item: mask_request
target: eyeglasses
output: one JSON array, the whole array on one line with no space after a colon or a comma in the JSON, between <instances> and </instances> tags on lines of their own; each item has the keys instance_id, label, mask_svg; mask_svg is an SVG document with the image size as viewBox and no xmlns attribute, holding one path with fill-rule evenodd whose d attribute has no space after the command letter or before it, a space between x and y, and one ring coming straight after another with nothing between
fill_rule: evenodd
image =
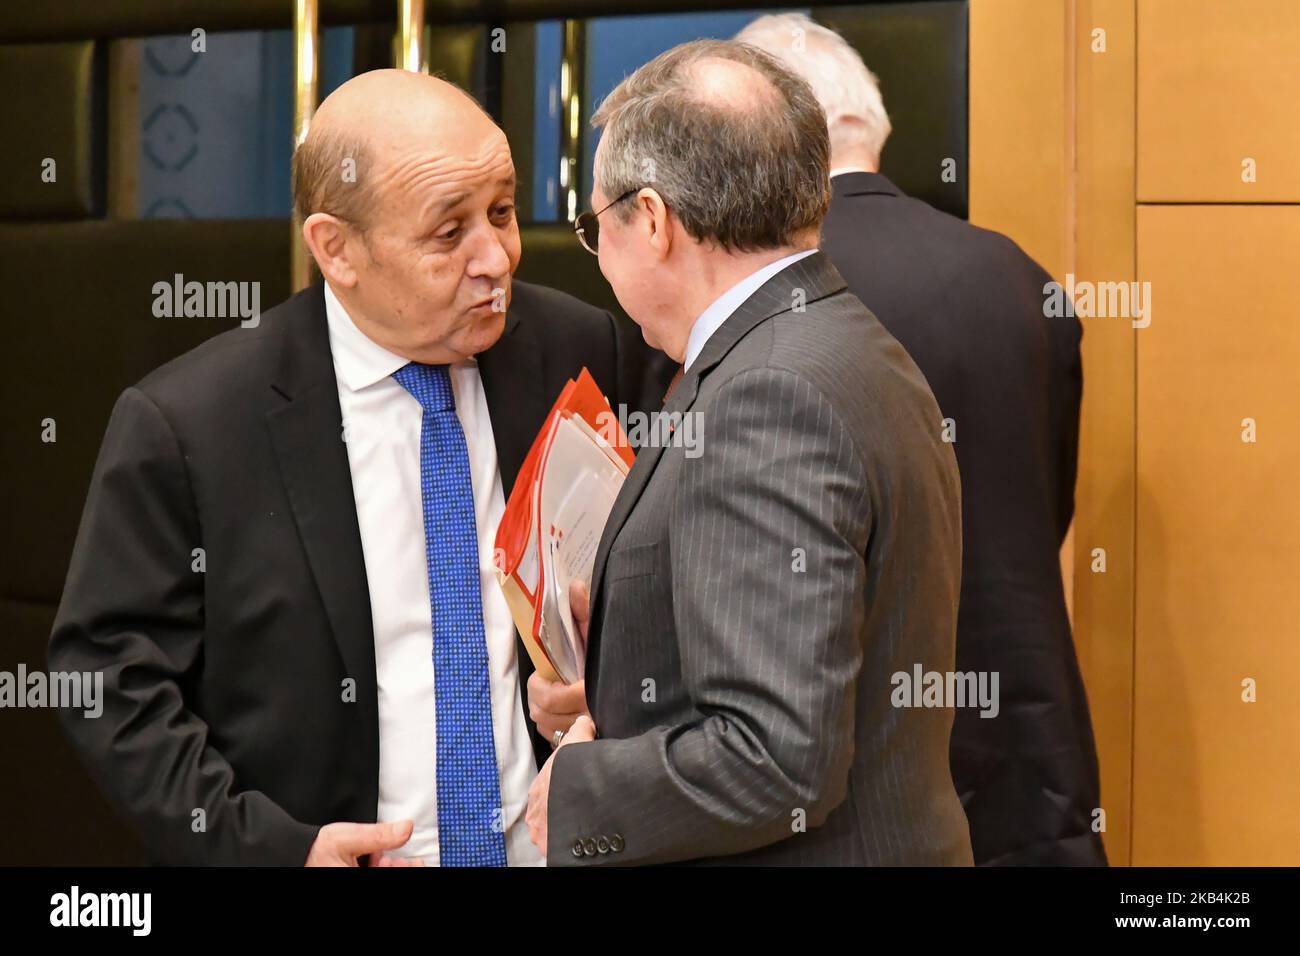
<instances>
[{"instance_id":1,"label":"eyeglasses","mask_svg":"<svg viewBox=\"0 0 1300 956\"><path fill-rule=\"evenodd\" d=\"M598 255L599 231L599 215L608 209L634 195L642 188L638 186L631 189L598 211L587 211L578 216L574 224L574 230L582 246L593 255Z\"/></svg>"}]
</instances>

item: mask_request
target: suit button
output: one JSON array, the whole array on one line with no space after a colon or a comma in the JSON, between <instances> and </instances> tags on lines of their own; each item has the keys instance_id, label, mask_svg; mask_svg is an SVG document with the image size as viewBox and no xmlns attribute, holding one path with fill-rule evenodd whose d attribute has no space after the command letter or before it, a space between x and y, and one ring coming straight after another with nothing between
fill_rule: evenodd
<instances>
[{"instance_id":1,"label":"suit button","mask_svg":"<svg viewBox=\"0 0 1300 956\"><path fill-rule=\"evenodd\" d=\"M625 844L623 836L618 833L614 833L609 839L609 847L614 852L621 852L624 848Z\"/></svg>"},{"instance_id":2,"label":"suit button","mask_svg":"<svg viewBox=\"0 0 1300 956\"><path fill-rule=\"evenodd\" d=\"M590 857L597 854L596 843L594 839L588 838L582 842L582 848L586 856Z\"/></svg>"},{"instance_id":3,"label":"suit button","mask_svg":"<svg viewBox=\"0 0 1300 956\"><path fill-rule=\"evenodd\" d=\"M610 849L610 844L608 839L603 835L597 838L596 845L598 852L603 855L608 853Z\"/></svg>"},{"instance_id":4,"label":"suit button","mask_svg":"<svg viewBox=\"0 0 1300 956\"><path fill-rule=\"evenodd\" d=\"M584 854L582 841L578 840L572 847L572 853L575 858L581 858Z\"/></svg>"}]
</instances>

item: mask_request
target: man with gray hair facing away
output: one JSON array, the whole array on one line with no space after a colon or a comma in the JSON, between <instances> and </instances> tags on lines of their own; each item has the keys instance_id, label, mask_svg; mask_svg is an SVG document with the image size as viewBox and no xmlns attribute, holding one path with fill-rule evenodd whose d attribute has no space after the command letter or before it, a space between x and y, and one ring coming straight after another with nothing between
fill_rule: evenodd
<instances>
[{"instance_id":1,"label":"man with gray hair facing away","mask_svg":"<svg viewBox=\"0 0 1300 956\"><path fill-rule=\"evenodd\" d=\"M1105 865L1106 856L1094 823L1100 802L1097 759L1085 689L1079 673L1057 557L1072 518L1081 390L1080 325L1074 317L1045 318L1043 289L1052 278L1009 239L952 217L902 193L879 169L880 155L891 128L875 77L844 38L804 15L762 16L736 38L763 49L808 81L828 116L833 197L823 231L823 248L856 294L905 347L927 378L951 431L961 475L963 514L963 563L956 660L959 671L999 674L1000 714L989 720L976 708L958 709L952 736L952 773L970 823L977 864Z\"/></svg>"},{"instance_id":2,"label":"man with gray hair facing away","mask_svg":"<svg viewBox=\"0 0 1300 956\"><path fill-rule=\"evenodd\" d=\"M596 154L593 209L576 223L618 298L648 340L685 365L663 414L698 416L703 454L688 457L680 442L641 449L604 529L592 581L586 685L591 718L578 717L531 788L527 823L551 865L648 864L690 860L727 863L969 865L970 839L949 771L950 707L894 707L892 677L920 663L933 672L952 669L960 563L959 485L954 456L939 434L937 406L917 367L845 284L816 241L829 198L827 122L808 85L751 46L714 40L679 45L642 67L609 94L592 121L605 129Z\"/></svg>"}]
</instances>

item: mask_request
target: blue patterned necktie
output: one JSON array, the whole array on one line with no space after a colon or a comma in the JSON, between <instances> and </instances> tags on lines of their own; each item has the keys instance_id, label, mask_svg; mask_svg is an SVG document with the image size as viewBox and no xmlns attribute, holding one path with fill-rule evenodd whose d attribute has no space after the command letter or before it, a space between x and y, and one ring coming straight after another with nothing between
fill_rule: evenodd
<instances>
[{"instance_id":1,"label":"blue patterned necktie","mask_svg":"<svg viewBox=\"0 0 1300 956\"><path fill-rule=\"evenodd\" d=\"M489 669L481 600L478 540L467 443L456 412L448 367L410 363L392 375L423 407L420 449L421 489L431 607L436 708L436 770L440 860L442 866L489 866L506 864L499 781L492 720Z\"/></svg>"}]
</instances>

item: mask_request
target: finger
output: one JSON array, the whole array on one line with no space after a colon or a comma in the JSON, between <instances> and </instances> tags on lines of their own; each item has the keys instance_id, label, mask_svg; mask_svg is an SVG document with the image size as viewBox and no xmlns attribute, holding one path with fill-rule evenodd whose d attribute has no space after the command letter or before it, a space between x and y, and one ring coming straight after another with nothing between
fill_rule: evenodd
<instances>
[{"instance_id":1,"label":"finger","mask_svg":"<svg viewBox=\"0 0 1300 956\"><path fill-rule=\"evenodd\" d=\"M574 717L562 718L547 714L539 714L536 720L538 731L541 737L549 743L554 744L554 738L557 731L566 732Z\"/></svg>"},{"instance_id":2,"label":"finger","mask_svg":"<svg viewBox=\"0 0 1300 956\"><path fill-rule=\"evenodd\" d=\"M551 706L544 708L552 713L563 715L583 713L586 709L585 690L585 681L579 681L572 684L560 684L550 689L549 697Z\"/></svg>"},{"instance_id":3,"label":"finger","mask_svg":"<svg viewBox=\"0 0 1300 956\"><path fill-rule=\"evenodd\" d=\"M556 712L557 708L553 706L554 688L565 686L556 682L548 681L535 672L530 676L528 683L528 702L530 714L536 722L538 715L549 712Z\"/></svg>"},{"instance_id":4,"label":"finger","mask_svg":"<svg viewBox=\"0 0 1300 956\"><path fill-rule=\"evenodd\" d=\"M560 746L564 746L574 742L592 741L596 739L596 727L591 718L585 715L579 715L562 740Z\"/></svg>"},{"instance_id":5,"label":"finger","mask_svg":"<svg viewBox=\"0 0 1300 956\"><path fill-rule=\"evenodd\" d=\"M585 681L580 681L570 684L547 680L535 672L530 677L528 683L528 693L530 710L557 715L575 715L586 710Z\"/></svg>"},{"instance_id":6,"label":"finger","mask_svg":"<svg viewBox=\"0 0 1300 956\"><path fill-rule=\"evenodd\" d=\"M355 857L399 847L406 843L410 837L413 829L413 821L407 820L391 823L363 824L350 824L340 825L341 829L336 840L337 845L350 856Z\"/></svg>"},{"instance_id":7,"label":"finger","mask_svg":"<svg viewBox=\"0 0 1300 956\"><path fill-rule=\"evenodd\" d=\"M535 818L531 808L525 819L526 824L529 834L530 840L535 843L536 840L537 830Z\"/></svg>"},{"instance_id":8,"label":"finger","mask_svg":"<svg viewBox=\"0 0 1300 956\"><path fill-rule=\"evenodd\" d=\"M575 579L570 586L570 609L579 634L584 644L587 640L590 615L590 598L588 585L580 579Z\"/></svg>"},{"instance_id":9,"label":"finger","mask_svg":"<svg viewBox=\"0 0 1300 956\"><path fill-rule=\"evenodd\" d=\"M546 691L546 685L550 683L538 671L534 670L530 675L527 682L527 692L530 705L535 701L539 701L541 697Z\"/></svg>"},{"instance_id":10,"label":"finger","mask_svg":"<svg viewBox=\"0 0 1300 956\"><path fill-rule=\"evenodd\" d=\"M534 800L530 800L529 807L525 819L531 839L535 842L540 831L540 811L538 803Z\"/></svg>"}]
</instances>

